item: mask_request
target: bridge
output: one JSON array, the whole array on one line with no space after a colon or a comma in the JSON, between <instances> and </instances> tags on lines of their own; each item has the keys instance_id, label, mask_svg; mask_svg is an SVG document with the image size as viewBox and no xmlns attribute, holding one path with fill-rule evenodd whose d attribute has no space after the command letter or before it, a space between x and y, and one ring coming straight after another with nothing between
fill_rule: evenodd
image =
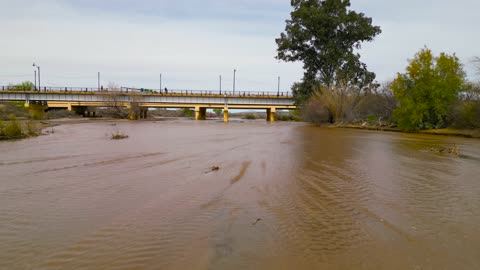
<instances>
[{"instance_id":1,"label":"bridge","mask_svg":"<svg viewBox=\"0 0 480 270\"><path fill-rule=\"evenodd\" d=\"M64 109L88 116L95 116L97 107L122 107L130 109L134 106L139 109L137 115L132 115L132 118L147 118L148 108L193 108L195 112L195 120L206 120L206 110L210 108L217 109L223 109L225 122L229 121L229 109L245 109L266 110L267 116L267 121L274 121L275 110L292 110L296 109L291 93L285 92L274 92L220 91L207 91L179 90L169 91L128 88L123 87L116 89L81 88L63 87L42 87L42 89L22 89L10 86L2 86L0 90L0 101L22 101L32 114L41 114L50 109Z\"/></svg>"}]
</instances>

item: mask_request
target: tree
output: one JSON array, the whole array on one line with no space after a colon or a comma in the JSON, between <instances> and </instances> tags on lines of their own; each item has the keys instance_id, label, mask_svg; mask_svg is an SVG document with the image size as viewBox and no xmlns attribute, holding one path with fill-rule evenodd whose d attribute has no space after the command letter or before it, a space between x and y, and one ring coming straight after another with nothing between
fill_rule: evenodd
<instances>
[{"instance_id":1,"label":"tree","mask_svg":"<svg viewBox=\"0 0 480 270\"><path fill-rule=\"evenodd\" d=\"M220 117L222 113L222 109L216 108L214 109L213 110L213 111L217 117Z\"/></svg>"},{"instance_id":2,"label":"tree","mask_svg":"<svg viewBox=\"0 0 480 270\"><path fill-rule=\"evenodd\" d=\"M26 91L34 90L35 87L33 83L29 81L25 81L23 82L9 87L9 89L17 90L21 90Z\"/></svg>"},{"instance_id":3,"label":"tree","mask_svg":"<svg viewBox=\"0 0 480 270\"><path fill-rule=\"evenodd\" d=\"M408 63L410 63L404 74L398 74L391 87L395 97L400 105L394 110L394 115L398 122L398 126L405 130L414 130L434 128L440 128L446 126L446 118L454 103L458 99L458 94L465 85L465 73L459 59L454 55L450 56L442 52L439 57L434 57L430 49L425 48L416 54L415 58Z\"/></svg>"},{"instance_id":4,"label":"tree","mask_svg":"<svg viewBox=\"0 0 480 270\"><path fill-rule=\"evenodd\" d=\"M354 51L361 48L361 42L372 41L375 36L381 33L380 27L372 25L372 19L349 9L351 4L349 0L291 0L291 4L294 10L291 14L291 19L286 21L285 33L281 33L280 38L276 39L278 47L277 59L289 62L303 61L305 74L302 83L295 84L293 90L297 96L309 97L312 92L312 86L320 83L328 88L339 82L347 82L353 85L362 87L374 82L375 74L367 70L367 66L360 61L360 55Z\"/></svg>"}]
</instances>

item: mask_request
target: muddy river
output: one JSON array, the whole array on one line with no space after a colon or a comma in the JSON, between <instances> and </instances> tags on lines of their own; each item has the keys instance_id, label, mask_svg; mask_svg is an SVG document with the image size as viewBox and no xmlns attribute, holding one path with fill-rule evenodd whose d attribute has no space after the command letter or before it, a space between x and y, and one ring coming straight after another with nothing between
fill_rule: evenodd
<instances>
[{"instance_id":1,"label":"muddy river","mask_svg":"<svg viewBox=\"0 0 480 270\"><path fill-rule=\"evenodd\" d=\"M52 134L14 142L0 142L0 269L480 269L480 141L460 138L321 128L292 123L241 122L226 124L215 121L197 121L176 120L154 122L88 123L56 126ZM129 139L114 141L108 137L116 130L127 134ZM459 155L447 153L457 147Z\"/></svg>"}]
</instances>

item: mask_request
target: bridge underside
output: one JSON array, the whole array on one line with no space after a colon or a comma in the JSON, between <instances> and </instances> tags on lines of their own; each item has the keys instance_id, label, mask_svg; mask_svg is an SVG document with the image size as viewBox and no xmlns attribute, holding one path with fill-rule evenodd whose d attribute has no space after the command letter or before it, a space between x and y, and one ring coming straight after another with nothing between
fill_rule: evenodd
<instances>
[{"instance_id":1,"label":"bridge underside","mask_svg":"<svg viewBox=\"0 0 480 270\"><path fill-rule=\"evenodd\" d=\"M266 110L267 116L267 121L275 121L275 114L276 110L295 110L297 106L289 105L257 105L235 104L228 104L227 106L220 104L196 104L174 103L137 103L136 105L141 108L141 113L140 118L146 118L148 108L191 108L195 110L195 120L206 120L206 109L222 109L224 112L224 121L228 123L229 117L229 110L234 109L259 110ZM70 111L80 111L84 114L90 115L88 108L105 107L111 107L111 104L100 102L66 102L48 101L46 108L53 108L66 109ZM114 106L129 108L131 107L131 103L119 103Z\"/></svg>"}]
</instances>

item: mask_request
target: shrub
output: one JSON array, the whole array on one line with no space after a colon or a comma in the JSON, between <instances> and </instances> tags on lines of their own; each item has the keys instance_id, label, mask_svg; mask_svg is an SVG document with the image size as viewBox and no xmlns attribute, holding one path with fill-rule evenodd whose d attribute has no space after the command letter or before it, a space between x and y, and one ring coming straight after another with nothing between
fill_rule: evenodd
<instances>
[{"instance_id":1,"label":"shrub","mask_svg":"<svg viewBox=\"0 0 480 270\"><path fill-rule=\"evenodd\" d=\"M321 96L315 95L310 98L303 108L302 115L303 113L303 119L310 122L318 124L327 123L332 123L332 116L330 112L324 102Z\"/></svg>"},{"instance_id":2,"label":"shrub","mask_svg":"<svg viewBox=\"0 0 480 270\"><path fill-rule=\"evenodd\" d=\"M25 125L25 134L29 136L38 136L39 134L39 132L37 126L32 121L28 121Z\"/></svg>"},{"instance_id":3,"label":"shrub","mask_svg":"<svg viewBox=\"0 0 480 270\"><path fill-rule=\"evenodd\" d=\"M194 111L192 109L188 108L183 108L181 111L181 115L184 117L193 117L194 115Z\"/></svg>"},{"instance_id":4,"label":"shrub","mask_svg":"<svg viewBox=\"0 0 480 270\"><path fill-rule=\"evenodd\" d=\"M13 118L11 121L4 126L2 132L3 136L7 137L8 138L19 138L24 136L21 125L15 120Z\"/></svg>"},{"instance_id":5,"label":"shrub","mask_svg":"<svg viewBox=\"0 0 480 270\"><path fill-rule=\"evenodd\" d=\"M257 119L256 115L252 113L248 113L246 114L241 118L248 120L253 120Z\"/></svg>"},{"instance_id":6,"label":"shrub","mask_svg":"<svg viewBox=\"0 0 480 270\"><path fill-rule=\"evenodd\" d=\"M453 109L448 120L451 124L452 127L462 129L476 129L480 128L480 100L475 102L458 102Z\"/></svg>"}]
</instances>

